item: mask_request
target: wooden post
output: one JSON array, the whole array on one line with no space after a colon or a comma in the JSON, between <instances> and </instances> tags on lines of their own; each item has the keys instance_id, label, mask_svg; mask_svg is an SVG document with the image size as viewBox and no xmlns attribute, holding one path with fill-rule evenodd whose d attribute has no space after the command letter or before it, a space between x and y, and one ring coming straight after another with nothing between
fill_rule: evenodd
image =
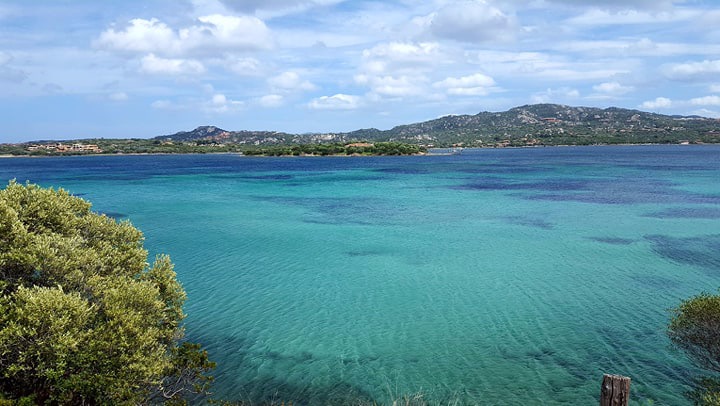
<instances>
[{"instance_id":1,"label":"wooden post","mask_svg":"<svg viewBox=\"0 0 720 406\"><path fill-rule=\"evenodd\" d=\"M627 406L629 401L630 388L631 378L617 375L604 374L601 389L600 406Z\"/></svg>"}]
</instances>

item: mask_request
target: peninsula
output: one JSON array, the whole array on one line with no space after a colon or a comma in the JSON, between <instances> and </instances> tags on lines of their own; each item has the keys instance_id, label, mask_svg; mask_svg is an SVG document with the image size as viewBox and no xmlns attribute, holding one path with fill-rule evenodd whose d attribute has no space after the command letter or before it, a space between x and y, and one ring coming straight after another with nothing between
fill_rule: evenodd
<instances>
[{"instance_id":1,"label":"peninsula","mask_svg":"<svg viewBox=\"0 0 720 406\"><path fill-rule=\"evenodd\" d=\"M536 104L517 107L503 112L483 112L473 115L451 115L424 122L397 126L389 130L363 129L350 132L294 134L274 131L231 131L212 126L202 126L192 130L146 139L137 138L117 139L94 138L59 141L42 141L0 145L0 154L19 155L117 154L122 153L241 153L249 155L401 155L422 153L428 148L459 147L486 147L490 148L570 145L654 144L689 144L720 143L720 119L695 116L671 116L614 107L604 109L589 107L575 107L553 104Z\"/></svg>"}]
</instances>

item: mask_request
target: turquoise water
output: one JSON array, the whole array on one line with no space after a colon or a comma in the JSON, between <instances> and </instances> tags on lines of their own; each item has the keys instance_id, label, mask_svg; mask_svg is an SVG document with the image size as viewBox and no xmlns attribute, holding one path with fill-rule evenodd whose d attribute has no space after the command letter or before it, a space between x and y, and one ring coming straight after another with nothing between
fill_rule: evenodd
<instances>
[{"instance_id":1,"label":"turquoise water","mask_svg":"<svg viewBox=\"0 0 720 406\"><path fill-rule=\"evenodd\" d=\"M406 393L422 392L432 403L456 399L466 404L596 404L603 372L632 376L632 400L637 404L687 404L683 396L696 372L681 354L671 348L665 334L669 311L683 298L720 287L720 147L714 146L611 147L471 150L452 156L344 158L250 158L228 155L90 157L0 160L0 176L65 188L93 202L95 210L128 220L144 231L150 252L170 254L188 294L186 327L190 339L204 342L217 364L215 392L219 397L259 402L275 399L293 400L297 404L341 404L373 399L385 404Z\"/></svg>"}]
</instances>

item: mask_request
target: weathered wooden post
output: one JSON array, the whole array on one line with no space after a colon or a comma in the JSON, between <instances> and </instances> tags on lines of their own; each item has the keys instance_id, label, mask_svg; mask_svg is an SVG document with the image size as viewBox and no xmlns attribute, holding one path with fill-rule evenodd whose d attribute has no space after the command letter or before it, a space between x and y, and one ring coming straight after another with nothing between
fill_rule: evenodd
<instances>
[{"instance_id":1,"label":"weathered wooden post","mask_svg":"<svg viewBox=\"0 0 720 406\"><path fill-rule=\"evenodd\" d=\"M600 402L600 406L627 406L629 401L630 388L631 378L617 375L604 374L601 389Z\"/></svg>"}]
</instances>

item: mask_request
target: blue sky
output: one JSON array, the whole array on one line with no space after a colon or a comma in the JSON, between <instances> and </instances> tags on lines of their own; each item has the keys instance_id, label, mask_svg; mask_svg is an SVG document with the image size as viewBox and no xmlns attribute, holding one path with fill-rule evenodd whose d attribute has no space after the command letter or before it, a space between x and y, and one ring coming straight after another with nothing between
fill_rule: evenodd
<instances>
[{"instance_id":1,"label":"blue sky","mask_svg":"<svg viewBox=\"0 0 720 406\"><path fill-rule=\"evenodd\" d=\"M668 114L694 114L720 118L720 2L656 0L455 0L168 0L162 1L0 0L0 142L97 137L150 137L212 124L228 130L275 130L295 133L337 131L374 127L382 129L450 114L474 114L481 111L500 111L519 105L548 102L582 106L634 108Z\"/></svg>"}]
</instances>

